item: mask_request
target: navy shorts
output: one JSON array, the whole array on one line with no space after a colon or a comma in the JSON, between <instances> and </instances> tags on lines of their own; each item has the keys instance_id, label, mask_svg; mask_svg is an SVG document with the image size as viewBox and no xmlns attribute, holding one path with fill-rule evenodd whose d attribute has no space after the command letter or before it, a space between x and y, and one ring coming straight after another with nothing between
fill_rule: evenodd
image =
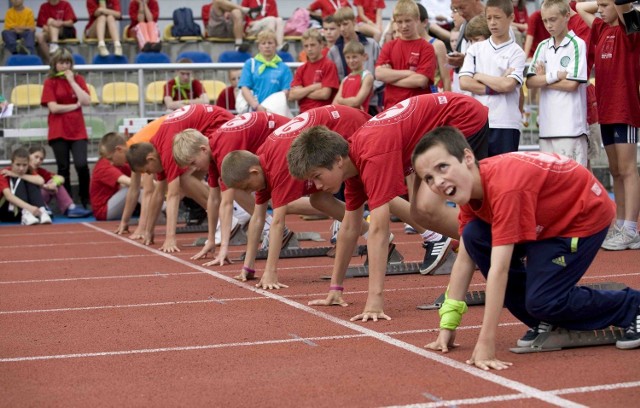
<instances>
[{"instance_id":1,"label":"navy shorts","mask_svg":"<svg viewBox=\"0 0 640 408\"><path fill-rule=\"evenodd\" d=\"M488 156L490 157L505 153L514 152L518 151L520 136L520 131L516 129L489 128L488 149Z\"/></svg>"},{"instance_id":2,"label":"navy shorts","mask_svg":"<svg viewBox=\"0 0 640 408\"><path fill-rule=\"evenodd\" d=\"M600 124L603 145L606 146L614 144L636 144L638 140L638 128L625 124Z\"/></svg>"}]
</instances>

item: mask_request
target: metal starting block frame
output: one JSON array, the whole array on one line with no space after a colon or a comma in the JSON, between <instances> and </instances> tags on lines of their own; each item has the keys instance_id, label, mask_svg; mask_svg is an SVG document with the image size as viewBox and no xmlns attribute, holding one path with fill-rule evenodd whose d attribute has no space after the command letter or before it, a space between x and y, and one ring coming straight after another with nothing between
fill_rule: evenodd
<instances>
[{"instance_id":1,"label":"metal starting block frame","mask_svg":"<svg viewBox=\"0 0 640 408\"><path fill-rule=\"evenodd\" d=\"M208 231L208 225L206 221L205 219L205 221L199 224L186 225L179 227L176 228L176 234L191 233L207 233Z\"/></svg>"},{"instance_id":2,"label":"metal starting block frame","mask_svg":"<svg viewBox=\"0 0 640 408\"><path fill-rule=\"evenodd\" d=\"M231 235L229 243L229 246L241 246L247 244L247 237L246 233L241 225L237 224L235 228L231 231ZM189 247L199 247L204 246L207 239L207 237L199 237L191 244L183 245Z\"/></svg>"},{"instance_id":3,"label":"metal starting block frame","mask_svg":"<svg viewBox=\"0 0 640 408\"><path fill-rule=\"evenodd\" d=\"M465 301L468 307L469 306L485 305L485 291L468 291L465 296ZM627 287L625 284L617 282L603 282L601 283L595 283L580 285L586 287L596 290L621 290ZM424 310L438 310L444 302L445 298L445 294L443 293L432 303L417 306L417 309Z\"/></svg>"},{"instance_id":4,"label":"metal starting block frame","mask_svg":"<svg viewBox=\"0 0 640 408\"><path fill-rule=\"evenodd\" d=\"M613 344L624 337L624 330L616 327L611 327L602 330L584 331L577 331L561 329L556 329L549 332L540 333L536 338L531 346L510 348L511 352L518 354L535 353L539 352L556 351L569 348L588 347Z\"/></svg>"},{"instance_id":5,"label":"metal starting block frame","mask_svg":"<svg viewBox=\"0 0 640 408\"><path fill-rule=\"evenodd\" d=\"M286 245L280 250L279 258L297 258L316 257L331 256L331 253L334 252L334 246L311 247L301 247L299 242L302 240L322 241L318 233L310 232L303 232L301 233L296 233L291 237ZM268 249L257 251L256 260L263 260L268 258ZM239 257L239 260L245 260L246 252Z\"/></svg>"}]
</instances>

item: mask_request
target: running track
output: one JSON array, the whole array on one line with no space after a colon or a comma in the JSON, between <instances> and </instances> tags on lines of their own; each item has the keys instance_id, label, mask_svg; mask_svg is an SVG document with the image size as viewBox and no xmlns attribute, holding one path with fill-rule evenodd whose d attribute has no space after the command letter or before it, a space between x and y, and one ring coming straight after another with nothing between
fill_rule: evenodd
<instances>
[{"instance_id":1,"label":"running track","mask_svg":"<svg viewBox=\"0 0 640 408\"><path fill-rule=\"evenodd\" d=\"M444 291L449 277L412 275L387 277L384 310L393 320L352 324L348 319L362 310L366 297L367 279L347 279L345 297L350 307L307 307L308 300L325 297L328 283L320 278L331 273L331 258L284 259L280 261L279 280L291 287L277 291L262 291L233 279L241 264L209 269L189 259L197 249L184 247L179 254L167 254L111 233L115 223L84 223L29 227L5 226L0 229L0 407L55 406L182 406L267 407L488 406L634 407L640 397L640 350L623 351L607 346L517 356L507 351L527 329L504 311L497 344L499 358L515 363L509 370L485 372L465 364L472 351L482 317L482 307L472 307L464 317L457 339L462 346L445 355L421 347L436 337L439 319L436 311L419 311L415 306L433 301ZM589 283L614 281L640 288L640 251L602 252L584 281ZM422 254L416 237L402 234L402 224L391 224L398 248L408 261L418 261ZM295 231L319 231L328 240L329 221L304 221L290 215L288 225ZM199 234L178 235L180 245L192 243ZM472 290L484 290L484 281L477 273ZM245 248L232 246L234 257L241 254ZM257 261L259 274L265 261ZM303 246L326 244L303 242ZM161 230L156 239L162 242Z\"/></svg>"}]
</instances>

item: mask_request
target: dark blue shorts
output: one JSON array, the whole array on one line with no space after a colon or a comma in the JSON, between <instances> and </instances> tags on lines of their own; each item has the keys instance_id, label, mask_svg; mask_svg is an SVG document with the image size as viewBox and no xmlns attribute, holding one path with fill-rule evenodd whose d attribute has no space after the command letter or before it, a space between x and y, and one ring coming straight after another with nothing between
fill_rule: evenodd
<instances>
[{"instance_id":1,"label":"dark blue shorts","mask_svg":"<svg viewBox=\"0 0 640 408\"><path fill-rule=\"evenodd\" d=\"M489 128L489 139L488 156L490 157L505 153L514 152L518 151L520 136L520 131L516 129Z\"/></svg>"}]
</instances>

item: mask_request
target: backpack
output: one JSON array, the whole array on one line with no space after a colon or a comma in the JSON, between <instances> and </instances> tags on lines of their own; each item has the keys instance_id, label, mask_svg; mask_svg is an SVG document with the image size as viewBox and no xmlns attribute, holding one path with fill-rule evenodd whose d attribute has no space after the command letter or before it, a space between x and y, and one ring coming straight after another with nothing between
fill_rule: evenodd
<instances>
[{"instance_id":1,"label":"backpack","mask_svg":"<svg viewBox=\"0 0 640 408\"><path fill-rule=\"evenodd\" d=\"M309 27L310 23L310 14L308 10L304 8L296 8L290 18L286 22L284 28L284 34L292 36L302 35Z\"/></svg>"},{"instance_id":2,"label":"backpack","mask_svg":"<svg viewBox=\"0 0 640 408\"><path fill-rule=\"evenodd\" d=\"M199 25L195 23L193 16L192 9L184 7L174 10L173 15L173 26L171 30L171 34L175 37L190 36L201 36L201 30Z\"/></svg>"}]
</instances>

